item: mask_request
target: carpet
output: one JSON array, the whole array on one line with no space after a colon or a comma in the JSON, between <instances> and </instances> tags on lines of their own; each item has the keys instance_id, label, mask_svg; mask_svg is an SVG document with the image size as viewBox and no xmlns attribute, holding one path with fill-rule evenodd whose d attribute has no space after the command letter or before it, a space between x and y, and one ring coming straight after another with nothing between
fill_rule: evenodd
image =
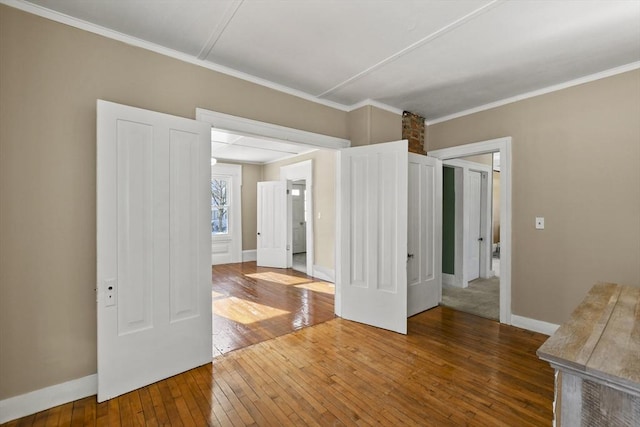
<instances>
[{"instance_id":1,"label":"carpet","mask_svg":"<svg viewBox=\"0 0 640 427\"><path fill-rule=\"evenodd\" d=\"M443 285L441 305L446 306L461 311L477 315L486 318L494 320L499 320L499 302L500 286L499 277L494 277L489 279L478 279L471 282L467 288L461 288L453 286Z\"/></svg>"}]
</instances>

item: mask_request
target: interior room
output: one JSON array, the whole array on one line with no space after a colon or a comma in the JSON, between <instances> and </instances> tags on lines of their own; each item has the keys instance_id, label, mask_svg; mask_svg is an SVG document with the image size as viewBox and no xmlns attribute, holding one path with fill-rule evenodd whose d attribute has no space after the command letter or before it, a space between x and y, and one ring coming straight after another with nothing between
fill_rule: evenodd
<instances>
[{"instance_id":1,"label":"interior room","mask_svg":"<svg viewBox=\"0 0 640 427\"><path fill-rule=\"evenodd\" d=\"M0 425L8 425L406 425L576 425L589 418L603 425L632 425L640 391L638 302L640 289L640 4L637 0L396 2L231 0L199 2L0 0ZM484 279L494 283L490 316L452 304L448 291L466 292ZM224 325L244 344L213 349L215 314L250 319ZM267 146L288 153L284 159L250 157ZM294 298L294 305L276 302L275 289ZM234 298L245 308L233 314L223 302ZM291 214L292 229L282 228L280 220ZM249 214L232 219L238 204Z\"/></svg>"},{"instance_id":2,"label":"interior room","mask_svg":"<svg viewBox=\"0 0 640 427\"><path fill-rule=\"evenodd\" d=\"M334 315L333 263L321 264L325 260L331 261L327 256L315 258L314 254L334 254L334 237L326 232L336 220L333 205L335 194L334 186L324 180L313 186L314 169L329 171L335 168L336 152L311 146L229 132L216 128L211 128L211 159L212 247L213 353L214 357L332 319ZM290 178L291 214L282 217L282 226L291 236L291 261L280 265L260 260L258 243L266 230L260 229L261 224L279 219L279 215L265 219L258 217L259 206L265 206L258 191L262 182L279 181L284 178ZM272 215L262 210L262 215Z\"/></svg>"}]
</instances>

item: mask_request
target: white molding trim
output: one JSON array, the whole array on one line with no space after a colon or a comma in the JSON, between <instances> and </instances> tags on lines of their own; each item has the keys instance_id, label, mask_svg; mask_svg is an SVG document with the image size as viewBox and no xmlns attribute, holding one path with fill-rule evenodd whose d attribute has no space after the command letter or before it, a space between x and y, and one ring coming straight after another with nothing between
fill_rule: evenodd
<instances>
[{"instance_id":1,"label":"white molding trim","mask_svg":"<svg viewBox=\"0 0 640 427\"><path fill-rule=\"evenodd\" d=\"M267 165L275 163L282 162L288 160L293 159L300 156L305 156L309 154L321 150L319 149L309 149L311 150L300 153L294 154L273 160L258 163L254 162L256 164L263 165Z\"/></svg>"},{"instance_id":2,"label":"white molding trim","mask_svg":"<svg viewBox=\"0 0 640 427\"><path fill-rule=\"evenodd\" d=\"M349 107L348 112L350 112L366 106L370 106L378 108L395 114L402 115L404 111L402 109L396 108L369 98L352 105Z\"/></svg>"},{"instance_id":3,"label":"white molding trim","mask_svg":"<svg viewBox=\"0 0 640 427\"><path fill-rule=\"evenodd\" d=\"M442 149L429 151L427 155L445 160L500 151L501 162L500 185L501 190L500 205L500 231L501 253L500 288L500 323L511 324L511 277L512 255L512 157L511 153L512 137L507 137L500 138Z\"/></svg>"},{"instance_id":4,"label":"white molding trim","mask_svg":"<svg viewBox=\"0 0 640 427\"><path fill-rule=\"evenodd\" d=\"M255 249L251 250L243 250L242 253L242 262L256 261L257 259L257 251L258 250Z\"/></svg>"},{"instance_id":5,"label":"white molding trim","mask_svg":"<svg viewBox=\"0 0 640 427\"><path fill-rule=\"evenodd\" d=\"M208 110L200 108L196 108L196 120L209 123L214 127L227 131L243 135L248 135L280 141L285 141L303 144L320 148L331 149L337 150L350 147L351 143L349 140L301 130L268 123L231 115Z\"/></svg>"},{"instance_id":6,"label":"white molding trim","mask_svg":"<svg viewBox=\"0 0 640 427\"><path fill-rule=\"evenodd\" d=\"M397 113L398 109L377 101L369 100L350 106L329 100L258 77L210 61L206 61L200 58L213 42L215 43L216 32L212 33L209 41L197 57L162 46L86 21L22 0L0 0L0 4L2 4L60 23L147 50L188 63L195 65L265 87L312 102L342 111L349 112L364 105L371 105L388 111ZM239 5L238 1L236 0L224 14L231 14L224 19L230 19Z\"/></svg>"},{"instance_id":7,"label":"white molding trim","mask_svg":"<svg viewBox=\"0 0 640 427\"><path fill-rule=\"evenodd\" d=\"M209 61L205 61L193 56L113 30L37 5L21 0L0 0L1 3L20 10L57 22L131 45L198 66L272 89L309 101L343 111L348 112L350 108L343 104L320 98L302 91L298 90L221 65Z\"/></svg>"},{"instance_id":8,"label":"white molding trim","mask_svg":"<svg viewBox=\"0 0 640 427\"><path fill-rule=\"evenodd\" d=\"M639 61L613 68L558 84L493 102L438 118L432 119L425 122L427 126L433 125L450 120L473 114L519 101L580 85L630 71L640 68L640 61Z\"/></svg>"},{"instance_id":9,"label":"white molding trim","mask_svg":"<svg viewBox=\"0 0 640 427\"><path fill-rule=\"evenodd\" d=\"M227 235L211 235L212 251L212 265L228 263L235 263L242 262L242 190L242 165L218 162L214 165L211 165L211 177L216 176L228 177L231 181L231 218L230 216L231 227ZM214 251L215 246L228 248L225 252L218 253Z\"/></svg>"},{"instance_id":10,"label":"white molding trim","mask_svg":"<svg viewBox=\"0 0 640 427\"><path fill-rule=\"evenodd\" d=\"M319 265L313 265L313 277L322 280L332 283L335 283L335 270L330 269Z\"/></svg>"},{"instance_id":11,"label":"white molding trim","mask_svg":"<svg viewBox=\"0 0 640 427\"><path fill-rule=\"evenodd\" d=\"M47 387L0 401L0 423L3 423L26 416L63 404L94 395L97 393L97 374L93 374L88 376L59 384Z\"/></svg>"},{"instance_id":12,"label":"white molding trim","mask_svg":"<svg viewBox=\"0 0 640 427\"><path fill-rule=\"evenodd\" d=\"M367 99L351 105L347 105L332 101L264 79L218 64L208 61L128 35L31 3L21 0L0 0L0 3L47 19L147 50L169 57L262 86L312 102L342 111L349 112L367 105L374 106L398 114L402 114L402 110L375 100ZM479 106L430 120L424 120L427 126L450 120L511 103L593 81L640 68L640 61L635 62L534 91Z\"/></svg>"},{"instance_id":13,"label":"white molding trim","mask_svg":"<svg viewBox=\"0 0 640 427\"><path fill-rule=\"evenodd\" d=\"M517 327L528 330L551 336L559 327L559 325L550 323L543 321L525 317L512 314L511 319L511 325Z\"/></svg>"}]
</instances>

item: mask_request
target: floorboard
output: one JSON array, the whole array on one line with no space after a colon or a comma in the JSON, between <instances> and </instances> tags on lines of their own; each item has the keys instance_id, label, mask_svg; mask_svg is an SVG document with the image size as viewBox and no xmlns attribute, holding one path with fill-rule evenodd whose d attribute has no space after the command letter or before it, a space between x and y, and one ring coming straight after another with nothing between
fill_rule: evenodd
<instances>
[{"instance_id":1,"label":"floorboard","mask_svg":"<svg viewBox=\"0 0 640 427\"><path fill-rule=\"evenodd\" d=\"M212 425L229 426L310 425L420 425L535 426L550 425L552 420L553 370L535 356L535 351L547 337L444 307L439 307L409 318L409 334L405 336L338 318L217 357L212 363L100 404L91 397L15 421L11 425L81 425L131 425Z\"/></svg>"},{"instance_id":2,"label":"floorboard","mask_svg":"<svg viewBox=\"0 0 640 427\"><path fill-rule=\"evenodd\" d=\"M290 333L301 328L317 324L334 318L334 286L330 283L318 280L294 270L257 267L255 261L235 264L217 265L213 267L212 274L213 324L213 355L217 356L270 339Z\"/></svg>"},{"instance_id":3,"label":"floorboard","mask_svg":"<svg viewBox=\"0 0 640 427\"><path fill-rule=\"evenodd\" d=\"M218 321L217 334L227 334L228 341L211 363L100 404L93 396L8 423L2 426L68 425L103 426L147 425L152 426L269 426L300 425L333 426L401 425L408 426L544 426L552 423L553 369L536 357L535 351L548 337L443 307L438 307L409 318L407 336L333 317L333 295L307 290L317 285L301 274L290 277L249 265L213 269L219 285L213 289L220 301L233 298L255 304L251 307L268 307L250 314L228 308L228 312L241 317L232 319L222 316ZM314 301L304 310L276 295L278 286L299 302ZM233 336L242 334L242 327L253 323L261 327L247 339ZM331 308L328 320L319 315L314 303ZM249 346L231 351L233 343ZM325 321L309 327L304 326L320 319ZM235 282L241 290L235 288L228 282Z\"/></svg>"}]
</instances>

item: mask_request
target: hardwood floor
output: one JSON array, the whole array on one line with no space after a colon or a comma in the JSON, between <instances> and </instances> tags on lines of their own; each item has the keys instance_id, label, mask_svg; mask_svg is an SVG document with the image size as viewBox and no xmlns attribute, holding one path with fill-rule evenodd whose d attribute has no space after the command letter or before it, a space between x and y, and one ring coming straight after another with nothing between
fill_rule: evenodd
<instances>
[{"instance_id":1,"label":"hardwood floor","mask_svg":"<svg viewBox=\"0 0 640 427\"><path fill-rule=\"evenodd\" d=\"M135 391L99 405L92 397L48 410L8 424L8 426L62 425L84 425L117 426L123 425L222 426L350 425L429 426L550 426L552 421L553 372L549 365L536 358L535 351L545 340L545 336L442 307L409 318L409 334L405 336L338 318L217 357L209 364Z\"/></svg>"},{"instance_id":2,"label":"hardwood floor","mask_svg":"<svg viewBox=\"0 0 640 427\"><path fill-rule=\"evenodd\" d=\"M241 348L283 335L287 334L304 327L314 325L334 318L334 286L330 283L318 280L291 269L279 269L256 267L255 261L235 264L219 265L213 267L212 275L213 321L213 357Z\"/></svg>"}]
</instances>

